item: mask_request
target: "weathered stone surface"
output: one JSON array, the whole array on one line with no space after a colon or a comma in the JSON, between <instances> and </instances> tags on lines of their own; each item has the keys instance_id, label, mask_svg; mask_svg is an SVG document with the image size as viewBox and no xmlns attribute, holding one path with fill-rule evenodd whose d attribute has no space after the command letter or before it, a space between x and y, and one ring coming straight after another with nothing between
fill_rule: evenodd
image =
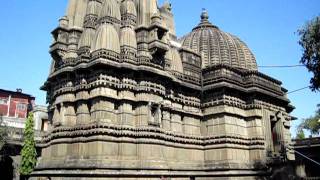
<instances>
[{"instance_id":1,"label":"weathered stone surface","mask_svg":"<svg viewBox=\"0 0 320 180\"><path fill-rule=\"evenodd\" d=\"M295 158L290 150L291 145L289 132L292 107L285 95L286 91L279 81L257 71L255 59L245 44L236 37L223 32L209 22L207 13L203 11L201 24L195 28L191 34L183 38L182 47L176 38L171 7L168 3L158 9L156 0L71 0L67 15L61 19L59 27L53 32L54 42L51 48L53 63L48 80L42 88L47 91L50 112L51 130L43 137L42 154L33 175L55 179L147 179L171 178L176 180L191 179L263 179L269 175L269 167L273 166L274 159L282 160Z\"/></svg>"}]
</instances>

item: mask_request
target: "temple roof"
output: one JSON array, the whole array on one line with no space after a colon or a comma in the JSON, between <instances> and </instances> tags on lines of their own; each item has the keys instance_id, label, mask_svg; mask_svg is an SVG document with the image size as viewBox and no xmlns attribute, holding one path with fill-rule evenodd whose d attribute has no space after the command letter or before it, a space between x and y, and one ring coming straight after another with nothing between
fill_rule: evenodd
<instances>
[{"instance_id":1,"label":"temple roof","mask_svg":"<svg viewBox=\"0 0 320 180\"><path fill-rule=\"evenodd\" d=\"M96 37L94 42L96 43L93 46L93 51L103 49L112 51L118 53L120 53L120 42L118 34L115 28L110 24L104 24L100 25L97 31Z\"/></svg>"},{"instance_id":2,"label":"temple roof","mask_svg":"<svg viewBox=\"0 0 320 180\"><path fill-rule=\"evenodd\" d=\"M191 49L199 53L202 57L202 68L204 68L220 64L228 65L232 67L245 69L252 70L257 70L257 65L256 60L253 54L244 42L237 37L228 33L222 31L216 26L212 24L209 20L209 16L207 11L203 10L201 17L201 22L188 34L181 39L182 47Z\"/></svg>"},{"instance_id":3,"label":"temple roof","mask_svg":"<svg viewBox=\"0 0 320 180\"><path fill-rule=\"evenodd\" d=\"M115 0L106 0L108 1L104 1L103 7L101 12L100 17L104 17L106 16L114 18L120 21L121 19L120 7L117 1Z\"/></svg>"},{"instance_id":4,"label":"temple roof","mask_svg":"<svg viewBox=\"0 0 320 180\"><path fill-rule=\"evenodd\" d=\"M121 4L121 9L120 7L121 13L122 14L130 14L136 16L137 16L137 14L134 2L131 0L124 0Z\"/></svg>"}]
</instances>

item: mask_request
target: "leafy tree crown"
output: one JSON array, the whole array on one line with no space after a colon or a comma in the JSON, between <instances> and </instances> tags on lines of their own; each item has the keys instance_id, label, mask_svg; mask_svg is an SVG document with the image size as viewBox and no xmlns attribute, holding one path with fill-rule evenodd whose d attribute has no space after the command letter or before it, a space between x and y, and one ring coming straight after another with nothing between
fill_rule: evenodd
<instances>
[{"instance_id":1,"label":"leafy tree crown","mask_svg":"<svg viewBox=\"0 0 320 180\"><path fill-rule=\"evenodd\" d=\"M34 126L33 113L29 113L28 117L24 131L24 140L23 147L21 153L22 158L20 172L23 175L30 175L33 170L36 164L36 157L37 155L35 146L34 133Z\"/></svg>"},{"instance_id":2,"label":"leafy tree crown","mask_svg":"<svg viewBox=\"0 0 320 180\"><path fill-rule=\"evenodd\" d=\"M306 24L302 29L298 30L298 33L300 37L299 43L302 47L303 51L303 55L300 61L300 63L301 63L306 66L309 72L313 73L313 76L310 81L311 85L310 87L312 91L320 91L320 15L312 20L306 23Z\"/></svg>"}]
</instances>

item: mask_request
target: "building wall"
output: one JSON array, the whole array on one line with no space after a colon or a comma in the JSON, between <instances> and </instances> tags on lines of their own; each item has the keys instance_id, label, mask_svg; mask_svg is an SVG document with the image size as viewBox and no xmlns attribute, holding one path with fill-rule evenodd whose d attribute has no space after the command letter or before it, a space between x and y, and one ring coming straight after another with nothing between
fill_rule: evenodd
<instances>
[{"instance_id":1,"label":"building wall","mask_svg":"<svg viewBox=\"0 0 320 180\"><path fill-rule=\"evenodd\" d=\"M2 90L0 88L0 114L4 116L5 117L22 118L26 118L29 108L34 106L34 102L35 98L29 95L23 94L22 92L18 92Z\"/></svg>"},{"instance_id":2,"label":"building wall","mask_svg":"<svg viewBox=\"0 0 320 180\"><path fill-rule=\"evenodd\" d=\"M35 126L34 125L35 130L43 131L47 131L48 130L50 125L48 119L48 117L47 106L38 106L38 105L34 107L33 112L34 116L34 120Z\"/></svg>"},{"instance_id":3,"label":"building wall","mask_svg":"<svg viewBox=\"0 0 320 180\"><path fill-rule=\"evenodd\" d=\"M279 141L283 142L287 139L284 135L287 131L283 125L287 115L283 108L273 105L268 105L257 98L254 103L249 101L247 97L232 97L228 91L216 96L209 94L207 98L212 104L204 103L204 107L201 112L197 106L191 106L186 103L167 99L152 90L155 81L155 77L153 82L140 81L136 79L132 79L141 90L144 86L148 87L141 91L134 91L127 89L118 89L111 87L96 87L88 91L83 90L72 93L66 93L58 96L52 104L53 122L52 133L45 137L43 146L42 155L37 168L54 167L58 169L99 167L103 169L142 169L147 170L151 173L155 173L159 170L175 169L181 171L221 171L227 169L231 171L237 170L238 175L244 175L248 171L262 175L258 170L265 170L267 159L267 152L271 146L272 153L279 154L281 149L273 147L270 123L274 121L277 126L276 130ZM179 175L165 172L172 177ZM213 103L216 98L221 103ZM183 95L188 95L186 90ZM161 86L160 80L157 85ZM270 117L275 117L273 121ZM126 173L125 170L120 173Z\"/></svg>"}]
</instances>

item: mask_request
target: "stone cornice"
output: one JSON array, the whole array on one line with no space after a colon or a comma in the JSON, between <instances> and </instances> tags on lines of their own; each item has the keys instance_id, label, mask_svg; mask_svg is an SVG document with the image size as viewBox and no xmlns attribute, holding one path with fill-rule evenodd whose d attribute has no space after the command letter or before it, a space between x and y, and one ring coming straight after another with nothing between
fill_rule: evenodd
<instances>
[{"instance_id":1,"label":"stone cornice","mask_svg":"<svg viewBox=\"0 0 320 180\"><path fill-rule=\"evenodd\" d=\"M277 84L280 85L282 84L282 82L275 79L258 71L252 70L248 70L239 68L235 68L227 65L221 64L213 66L211 66L206 68L202 70L203 72L203 74L212 72L213 71L221 69L227 69L235 72L244 76L255 75L259 76L260 77L264 78Z\"/></svg>"},{"instance_id":2,"label":"stone cornice","mask_svg":"<svg viewBox=\"0 0 320 180\"><path fill-rule=\"evenodd\" d=\"M264 137L259 137L245 138L237 135L223 136L204 136L188 135L167 131L160 128L150 127L141 127L137 128L133 127L98 123L94 123L85 125L80 125L73 127L58 127L52 130L50 133L43 137L43 141L42 145L45 147L52 144L61 143L81 142L98 141L107 141L143 143L161 144L186 148L201 149L208 149L225 148L229 147L241 149L264 149Z\"/></svg>"},{"instance_id":3,"label":"stone cornice","mask_svg":"<svg viewBox=\"0 0 320 180\"><path fill-rule=\"evenodd\" d=\"M48 80L49 82L53 79L60 74L65 73L69 73L82 69L87 69L97 65L108 66L112 66L121 69L128 69L136 71L145 71L147 72L156 74L170 79L174 82L192 89L201 90L201 87L190 83L181 81L170 73L167 72L153 67L142 65L136 65L125 62L121 63L106 59L102 58L97 58L97 59L90 61L87 63L83 63L79 64L75 62L75 66L70 65L58 70L51 74L49 76Z\"/></svg>"},{"instance_id":4,"label":"stone cornice","mask_svg":"<svg viewBox=\"0 0 320 180\"><path fill-rule=\"evenodd\" d=\"M138 66L128 63L123 62L123 63L114 62L114 61L103 58L97 58L95 60L79 64L73 67L66 67L57 71L50 75L48 83L49 87L53 85L49 82L54 80L54 78L59 74L63 72L73 72L77 70L89 68L95 66L102 66L100 65L116 67L122 69L129 69L139 71L145 71L149 73L153 73L162 77L168 78L174 83L199 91L199 93L215 89L224 88L229 88L246 93L260 93L269 97L272 97L281 101L285 104L289 104L289 100L284 96L285 93L283 88L281 88L281 82L273 80L267 76L262 74L255 71L247 71L230 67L229 66L221 65L205 69L204 72L209 73L207 76L210 76L213 72L214 74L209 84L203 86L202 91L200 86L194 85L183 80L179 80L173 75L165 71L154 68L147 66ZM126 86L125 84L121 85L121 82L113 85L106 81L104 82L100 81L98 82L84 85L79 88L71 87L63 88L58 92L54 92L53 96L69 92L74 92L80 90L80 89L87 90L91 89L95 87L101 87L109 84L112 88L114 85L116 89L122 88L137 91L141 91L141 89L138 90L134 88L134 85ZM236 74L240 77L238 78L231 77L226 74L225 70ZM154 92L149 88L142 91L153 93L161 89L156 88ZM182 103L188 103L185 98L180 98ZM260 83L255 80L260 78L264 81ZM258 108L260 107L247 106L243 108ZM164 96L164 89L162 93L155 93ZM267 85L267 81L271 83L271 85ZM173 101L179 102L179 98ZM227 104L231 104L232 107L234 103L225 103ZM289 110L292 108L288 107L287 109ZM210 105L206 103L205 106ZM214 73L216 72L217 70L218 74ZM47 89L44 86L43 89ZM235 106L239 106L236 103ZM189 103L193 104L191 101Z\"/></svg>"},{"instance_id":5,"label":"stone cornice","mask_svg":"<svg viewBox=\"0 0 320 180\"><path fill-rule=\"evenodd\" d=\"M228 87L233 87L236 89L242 90L244 92L253 92L257 91L267 95L276 97L276 98L288 101L286 98L283 98L285 91L281 86L281 82L274 79L268 76L263 74L256 71L247 71L241 70L224 65L220 65L208 68L203 70L203 73L212 73L216 70L221 72L225 69L237 74L244 79L235 79L227 75L221 74L217 75L215 74L214 78L208 79L203 80L204 84L202 88L199 86L187 81L186 79L179 76L175 77L174 75L162 70L155 68L141 65L139 66L124 62L121 63L106 59L102 58L98 58L94 60L87 63L76 64L75 66L67 66L63 68L58 70L50 75L48 81L61 73L66 72L71 72L75 71L79 69L84 69L89 68L98 64L100 65L111 66L119 68L131 69L137 71L145 71L153 73L170 79L174 82L186 87L204 91L221 87L225 86ZM260 79L265 82L260 83L256 80ZM271 83L267 87L267 82ZM218 84L220 82L223 84Z\"/></svg>"},{"instance_id":6,"label":"stone cornice","mask_svg":"<svg viewBox=\"0 0 320 180\"><path fill-rule=\"evenodd\" d=\"M32 176L37 176L42 177L53 174L57 173L57 171L51 169L57 169L59 166L59 175L71 176L94 177L111 177L119 175L129 177L145 177L147 178L154 177L158 178L162 176L167 177L165 176L185 177L189 178L194 176L203 177L208 177L210 178L214 176L265 176L272 174L268 171L264 170L250 170L255 169L253 164L248 164L222 163L216 163L215 168L205 167L201 166L197 168L181 168L173 170L167 168L161 169L149 168L146 170L142 171L136 168L128 169L121 168L123 171L111 171L114 169L120 169L115 167L113 168L101 168L103 165L99 166L99 165L94 166L95 170L92 170L92 166L85 165L89 162L86 160L82 160L82 162L76 162L76 164L67 167L66 163L56 163L52 162L51 167L45 166L38 166L32 174ZM85 167L88 169L82 169L81 171L77 171L81 168ZM103 164L108 164L107 162Z\"/></svg>"}]
</instances>

